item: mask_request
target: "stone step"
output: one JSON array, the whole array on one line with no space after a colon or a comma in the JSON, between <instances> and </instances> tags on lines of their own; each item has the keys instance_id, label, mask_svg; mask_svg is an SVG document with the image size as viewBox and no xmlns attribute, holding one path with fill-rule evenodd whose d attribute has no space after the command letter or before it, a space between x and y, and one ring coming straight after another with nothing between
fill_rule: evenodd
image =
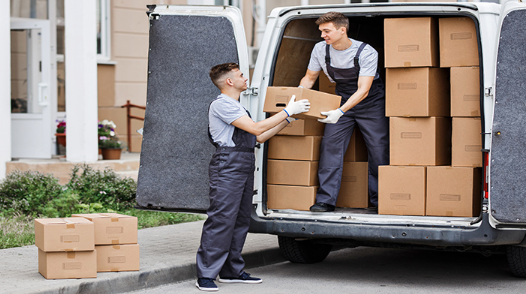
<instances>
[{"instance_id":1,"label":"stone step","mask_svg":"<svg viewBox=\"0 0 526 294\"><path fill-rule=\"evenodd\" d=\"M69 181L72 168L77 164L83 164L81 163L66 162L63 158L59 159L47 159L43 160L35 159L22 159L15 161L8 162L6 165L7 173L8 174L16 170L25 171L38 171L45 174L53 174L54 177L58 178L60 184L65 184ZM123 177L130 177L137 181L138 170L140 163L140 153L123 153L120 160L100 160L88 163L92 167L97 170L103 170L106 168L112 169L118 174Z\"/></svg>"}]
</instances>

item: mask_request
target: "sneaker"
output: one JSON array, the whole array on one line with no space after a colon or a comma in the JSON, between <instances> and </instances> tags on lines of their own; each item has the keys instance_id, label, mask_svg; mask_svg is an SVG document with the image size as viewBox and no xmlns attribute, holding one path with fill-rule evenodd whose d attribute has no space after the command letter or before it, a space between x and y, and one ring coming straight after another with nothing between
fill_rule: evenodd
<instances>
[{"instance_id":1,"label":"sneaker","mask_svg":"<svg viewBox=\"0 0 526 294\"><path fill-rule=\"evenodd\" d=\"M219 278L219 282L224 283L242 283L255 284L262 283L262 279L254 277L251 277L249 273L243 272L239 277L235 278L226 277L222 278Z\"/></svg>"},{"instance_id":2,"label":"sneaker","mask_svg":"<svg viewBox=\"0 0 526 294\"><path fill-rule=\"evenodd\" d=\"M196 286L199 290L206 291L218 291L218 288L213 279L209 278L198 278L196 282Z\"/></svg>"},{"instance_id":3,"label":"sneaker","mask_svg":"<svg viewBox=\"0 0 526 294\"><path fill-rule=\"evenodd\" d=\"M316 203L310 207L310 211L313 212L328 212L333 211L335 210L335 206L328 204L320 202L318 202Z\"/></svg>"}]
</instances>

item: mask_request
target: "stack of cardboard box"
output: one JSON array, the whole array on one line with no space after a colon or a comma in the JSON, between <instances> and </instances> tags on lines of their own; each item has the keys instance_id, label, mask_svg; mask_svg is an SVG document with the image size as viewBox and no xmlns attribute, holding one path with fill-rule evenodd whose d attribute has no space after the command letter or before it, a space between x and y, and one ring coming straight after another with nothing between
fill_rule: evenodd
<instances>
[{"instance_id":1,"label":"stack of cardboard box","mask_svg":"<svg viewBox=\"0 0 526 294\"><path fill-rule=\"evenodd\" d=\"M464 76L467 69L457 67L461 66L478 65L478 50L474 22L468 18L445 18L422 17L418 18L406 18L386 19L384 24L386 68L386 116L390 116L390 166L381 166L379 170L379 214L458 216L474 216L477 212L478 206L475 200L481 198L477 193L478 183L477 170L473 168L458 168L455 164L451 165L452 150L457 161L466 164L467 157L456 149L464 148L464 153L477 149L473 145L480 145L480 119L478 133L473 127L476 123L470 118L461 120L453 117L453 133L453 148L451 144L452 140L451 117L460 111L464 116L466 112L466 105L471 105L470 115L476 114L473 104L477 104L480 96L457 77L460 70ZM469 69L472 77L470 81L478 85L478 80L473 81L473 72L479 72L475 69Z\"/></svg>"},{"instance_id":2,"label":"stack of cardboard box","mask_svg":"<svg viewBox=\"0 0 526 294\"><path fill-rule=\"evenodd\" d=\"M52 219L35 219L35 244L38 248L38 268L40 273L47 279L89 278L97 278L97 256L94 245L94 224L90 221L80 218L54 218Z\"/></svg>"},{"instance_id":3,"label":"stack of cardboard box","mask_svg":"<svg viewBox=\"0 0 526 294\"><path fill-rule=\"evenodd\" d=\"M137 218L130 216L114 213L102 213L98 214L74 214L72 217L89 220L94 224L94 242L97 253L97 272L132 271L137 271L140 269L138 237L137 224Z\"/></svg>"},{"instance_id":4,"label":"stack of cardboard box","mask_svg":"<svg viewBox=\"0 0 526 294\"><path fill-rule=\"evenodd\" d=\"M292 95L296 95L296 99L309 99L311 107L309 112L299 115L302 119L292 122L268 142L267 180L267 207L271 209L284 209L307 210L314 204L318 185L318 171L319 149L324 130L325 124L318 122L317 118L325 118L319 112L335 109L340 106L340 97L311 90L289 87L268 87L266 97L264 111L274 113L284 108ZM337 205L339 207L354 207L359 208L368 206L367 191L368 170L367 165L367 152L363 138L357 130L351 139L344 161L342 185ZM279 106L278 101L282 102Z\"/></svg>"},{"instance_id":5,"label":"stack of cardboard box","mask_svg":"<svg viewBox=\"0 0 526 294\"><path fill-rule=\"evenodd\" d=\"M137 242L137 218L113 213L104 213L100 214L77 214L69 218L35 219L35 245L39 248L38 263L39 272L47 279L92 278L97 278L97 272L118 271L139 271L139 246Z\"/></svg>"}]
</instances>

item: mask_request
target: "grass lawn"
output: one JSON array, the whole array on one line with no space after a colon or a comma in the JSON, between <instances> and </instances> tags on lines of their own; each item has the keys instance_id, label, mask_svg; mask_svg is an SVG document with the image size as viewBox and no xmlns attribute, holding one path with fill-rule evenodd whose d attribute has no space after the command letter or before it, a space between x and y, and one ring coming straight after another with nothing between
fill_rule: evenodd
<instances>
[{"instance_id":1,"label":"grass lawn","mask_svg":"<svg viewBox=\"0 0 526 294\"><path fill-rule=\"evenodd\" d=\"M33 218L24 216L12 217L4 217L0 216L0 249L4 249L8 248L17 247L34 244L34 223ZM136 216L138 219L138 229L153 227L189 222L205 219L206 215L199 215L180 213L149 211L131 209L126 211L118 212L122 214Z\"/></svg>"}]
</instances>

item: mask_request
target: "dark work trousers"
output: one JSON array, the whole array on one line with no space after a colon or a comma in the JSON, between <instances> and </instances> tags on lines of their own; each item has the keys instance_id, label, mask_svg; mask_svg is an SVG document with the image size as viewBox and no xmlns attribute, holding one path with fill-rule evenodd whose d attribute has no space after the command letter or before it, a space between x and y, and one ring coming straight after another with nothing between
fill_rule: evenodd
<instances>
[{"instance_id":1,"label":"dark work trousers","mask_svg":"<svg viewBox=\"0 0 526 294\"><path fill-rule=\"evenodd\" d=\"M326 124L324 135L321 143L318 175L320 184L315 201L335 205L340 190L343 166L343 158L355 127L358 126L363 135L368 151L368 159L369 175L368 179L369 193L369 200L373 206L378 206L378 165L389 165L389 121L385 114L385 101L383 84L379 78L374 80L367 97L347 112L334 124ZM326 48L326 60L327 72L336 83L336 93L342 97L342 105L358 90L359 67L359 57L366 44L362 43L354 59L354 67L347 69L335 68L330 65L329 44Z\"/></svg>"},{"instance_id":2,"label":"dark work trousers","mask_svg":"<svg viewBox=\"0 0 526 294\"><path fill-rule=\"evenodd\" d=\"M237 147L220 147L213 143L216 147L216 151L213 155L209 165L210 206L207 212L208 217L204 224L201 239L201 244L198 250L196 259L197 265L197 277L202 278L210 278L215 279L217 276L231 278L240 276L244 268L245 264L241 254L249 228L254 184L255 157L254 148L256 141L256 137L236 127L232 138Z\"/></svg>"}]
</instances>

